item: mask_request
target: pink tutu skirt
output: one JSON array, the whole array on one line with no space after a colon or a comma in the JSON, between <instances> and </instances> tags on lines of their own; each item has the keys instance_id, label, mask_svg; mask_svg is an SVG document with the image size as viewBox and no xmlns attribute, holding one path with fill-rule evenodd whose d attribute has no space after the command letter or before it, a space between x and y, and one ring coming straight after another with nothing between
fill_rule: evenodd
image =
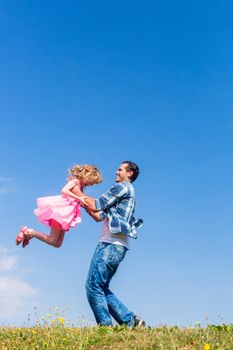
<instances>
[{"instance_id":1,"label":"pink tutu skirt","mask_svg":"<svg viewBox=\"0 0 233 350\"><path fill-rule=\"evenodd\" d=\"M67 231L71 228L75 227L79 223L81 222L80 202L77 200L67 196L63 195L54 195L56 196L41 197L37 199L37 208L33 211L37 217L39 221L47 226L50 226L50 220L53 219L62 225L62 230Z\"/></svg>"}]
</instances>

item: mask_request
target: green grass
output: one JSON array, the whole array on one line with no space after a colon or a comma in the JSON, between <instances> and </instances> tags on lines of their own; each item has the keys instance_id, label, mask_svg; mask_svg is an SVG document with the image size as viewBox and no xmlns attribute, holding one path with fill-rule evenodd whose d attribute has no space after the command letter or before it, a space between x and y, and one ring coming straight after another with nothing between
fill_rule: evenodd
<instances>
[{"instance_id":1,"label":"green grass","mask_svg":"<svg viewBox=\"0 0 233 350\"><path fill-rule=\"evenodd\" d=\"M189 328L168 327L166 326L154 328L145 328L107 327L83 327L79 328L71 327L67 327L63 318L58 318L51 324L39 325L27 328L0 327L0 350L42 350L47 349L66 350L102 350L106 349L111 350L126 350L131 349L150 350L192 350L233 350L233 325L229 325L213 326Z\"/></svg>"}]
</instances>

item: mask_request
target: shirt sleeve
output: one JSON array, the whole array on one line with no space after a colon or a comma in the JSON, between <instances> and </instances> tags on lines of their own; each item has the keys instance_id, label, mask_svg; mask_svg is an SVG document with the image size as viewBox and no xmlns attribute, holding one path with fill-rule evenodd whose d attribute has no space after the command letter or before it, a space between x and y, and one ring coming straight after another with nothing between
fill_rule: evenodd
<instances>
[{"instance_id":1,"label":"shirt sleeve","mask_svg":"<svg viewBox=\"0 0 233 350\"><path fill-rule=\"evenodd\" d=\"M126 184L122 183L116 183L105 193L97 199L95 199L96 210L99 211L104 211L106 210L115 204L119 199L124 197L127 193L128 192L128 188Z\"/></svg>"}]
</instances>

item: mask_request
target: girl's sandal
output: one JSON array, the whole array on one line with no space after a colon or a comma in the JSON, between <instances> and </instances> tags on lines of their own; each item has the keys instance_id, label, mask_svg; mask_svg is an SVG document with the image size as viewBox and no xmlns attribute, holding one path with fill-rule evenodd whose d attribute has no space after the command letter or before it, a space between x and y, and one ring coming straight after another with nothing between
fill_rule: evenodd
<instances>
[{"instance_id":1,"label":"girl's sandal","mask_svg":"<svg viewBox=\"0 0 233 350\"><path fill-rule=\"evenodd\" d=\"M26 226L25 226L23 227L22 227L19 233L16 238L16 244L17 246L22 243L23 243L22 246L24 247L30 242L29 241L32 237L24 234L27 233L30 231L32 231L32 229L30 229ZM25 240L29 242L26 243L26 242L24 243Z\"/></svg>"},{"instance_id":2,"label":"girl's sandal","mask_svg":"<svg viewBox=\"0 0 233 350\"><path fill-rule=\"evenodd\" d=\"M33 237L34 236L26 236L28 237L24 237L22 244L22 248L24 248L28 245L30 241Z\"/></svg>"},{"instance_id":3,"label":"girl's sandal","mask_svg":"<svg viewBox=\"0 0 233 350\"><path fill-rule=\"evenodd\" d=\"M23 232L19 231L21 232L17 235L16 240L16 244L17 246L22 243L23 239L24 241L24 236Z\"/></svg>"}]
</instances>

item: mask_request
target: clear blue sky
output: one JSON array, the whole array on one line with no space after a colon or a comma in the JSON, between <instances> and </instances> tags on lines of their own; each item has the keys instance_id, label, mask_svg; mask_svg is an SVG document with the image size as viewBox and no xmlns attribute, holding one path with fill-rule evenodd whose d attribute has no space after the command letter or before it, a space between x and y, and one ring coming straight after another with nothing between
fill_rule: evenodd
<instances>
[{"instance_id":1,"label":"clear blue sky","mask_svg":"<svg viewBox=\"0 0 233 350\"><path fill-rule=\"evenodd\" d=\"M0 237L0 323L21 324L34 314L34 305L42 316L51 309L67 307L66 317L76 323L82 318L93 324L93 317L86 299L84 286L89 264L100 234L101 226L83 213L83 223L67 234L62 248L57 250L34 239L26 249L15 248L15 236L21 226L25 225L43 230L33 214L36 197L58 194L65 181L68 167L76 163L95 163L101 170L105 180L102 184L88 189L89 194L98 197L113 184L116 167L124 160L130 159L138 163L142 172L135 184L137 196L136 214L144 219L144 226L139 232L139 239L131 242L131 248L112 283L112 290L135 312L152 325L165 324L192 325L196 322L218 323L223 316L224 322L232 322L233 307L232 302L233 287L232 268L233 224L232 216L233 198L232 180L233 176L233 104L232 91L233 71L232 22L233 6L231 1L121 1L116 2L102 1L2 1L0 5L0 113L1 120L0 211L1 230Z\"/></svg>"}]
</instances>

